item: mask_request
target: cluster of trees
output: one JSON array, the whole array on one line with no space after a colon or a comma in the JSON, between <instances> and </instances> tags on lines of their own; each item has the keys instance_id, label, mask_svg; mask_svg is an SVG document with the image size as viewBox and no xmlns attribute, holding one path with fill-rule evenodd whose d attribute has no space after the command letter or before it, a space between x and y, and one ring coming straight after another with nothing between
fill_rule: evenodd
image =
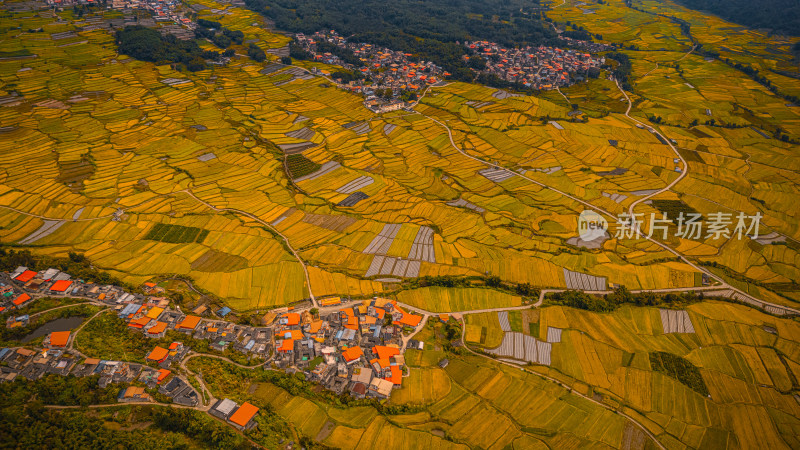
<instances>
[{"instance_id":1,"label":"cluster of trees","mask_svg":"<svg viewBox=\"0 0 800 450\"><path fill-rule=\"evenodd\" d=\"M731 21L754 28L766 28L778 33L796 36L800 34L800 4L795 0L761 0L757 1L745 0L678 0L681 4L692 9L710 12Z\"/></svg>"},{"instance_id":2,"label":"cluster of trees","mask_svg":"<svg viewBox=\"0 0 800 450\"><path fill-rule=\"evenodd\" d=\"M185 66L189 71L197 71L207 69L206 59L219 59L219 52L203 51L194 40L183 41L170 34L162 35L156 30L137 25L135 26L127 26L122 30L116 31L116 42L118 46L119 52L140 60L160 64L179 63Z\"/></svg>"},{"instance_id":3,"label":"cluster of trees","mask_svg":"<svg viewBox=\"0 0 800 450\"><path fill-rule=\"evenodd\" d=\"M134 414L121 406L110 411L98 410L100 414L91 414L78 410L48 410L42 405L80 405L116 403L116 396L121 386L113 384L103 390L97 386L99 376L83 377L48 375L39 380L32 382L21 377L11 383L0 384L0 438L8 448L189 448L207 443L214 448L242 448L247 442L231 428L198 411L151 407L139 407ZM107 426L107 420L113 420L113 426Z\"/></svg>"},{"instance_id":4,"label":"cluster of trees","mask_svg":"<svg viewBox=\"0 0 800 450\"><path fill-rule=\"evenodd\" d=\"M331 54L339 57L345 63L358 67L364 66L364 62L349 49L340 47L332 43L321 41L316 44L317 52L320 53L331 53Z\"/></svg>"},{"instance_id":5,"label":"cluster of trees","mask_svg":"<svg viewBox=\"0 0 800 450\"><path fill-rule=\"evenodd\" d=\"M619 80L623 89L630 91L632 87L630 83L630 79L632 71L632 64L628 55L618 52L610 52L605 55L606 59L612 59L618 63L612 70L612 73L617 80ZM608 68L612 67L607 63L606 63Z\"/></svg>"},{"instance_id":6,"label":"cluster of trees","mask_svg":"<svg viewBox=\"0 0 800 450\"><path fill-rule=\"evenodd\" d=\"M225 50L233 44L240 45L244 42L244 36L243 32L238 30L234 31L223 27L219 22L211 21L203 19L198 19L195 31L195 36L199 39L208 39L218 47Z\"/></svg>"},{"instance_id":7,"label":"cluster of trees","mask_svg":"<svg viewBox=\"0 0 800 450\"><path fill-rule=\"evenodd\" d=\"M649 353L651 368L655 371L663 373L675 379L704 396L708 396L709 392L707 387L698 368L689 361L679 356L669 353L660 351Z\"/></svg>"},{"instance_id":8,"label":"cluster of trees","mask_svg":"<svg viewBox=\"0 0 800 450\"><path fill-rule=\"evenodd\" d=\"M645 292L634 294L629 291L623 286L617 288L611 293L600 296L587 294L581 291L571 290L550 294L547 300L551 303L594 312L611 312L623 304L633 304L637 306L650 306L684 304L697 302L703 300L702 293L698 295L692 292L684 293L669 293L663 296L652 292Z\"/></svg>"},{"instance_id":9,"label":"cluster of trees","mask_svg":"<svg viewBox=\"0 0 800 450\"><path fill-rule=\"evenodd\" d=\"M355 41L366 42L410 53L417 59L434 61L452 74L452 79L471 80L475 77L461 57L467 52L457 41L484 39L497 42L508 47L523 45L554 44L557 40L556 32L546 25L539 14L524 13L539 2L522 0L461 0L456 3L445 0L434 0L423 2L400 0L389 2L378 0L245 0L250 9L260 12L273 20L279 29L295 32L311 33L321 30L333 29Z\"/></svg>"},{"instance_id":10,"label":"cluster of trees","mask_svg":"<svg viewBox=\"0 0 800 450\"><path fill-rule=\"evenodd\" d=\"M258 62L263 62L266 58L266 53L259 47L253 43L251 43L248 48L248 57Z\"/></svg>"},{"instance_id":11,"label":"cluster of trees","mask_svg":"<svg viewBox=\"0 0 800 450\"><path fill-rule=\"evenodd\" d=\"M69 251L68 258L60 258L47 255L34 255L28 250L14 250L0 247L0 270L7 271L12 271L19 266L25 266L32 270L40 271L51 267L70 274L73 278L100 284L112 284L129 288L130 286L105 272L101 271L94 267L84 255Z\"/></svg>"}]
</instances>

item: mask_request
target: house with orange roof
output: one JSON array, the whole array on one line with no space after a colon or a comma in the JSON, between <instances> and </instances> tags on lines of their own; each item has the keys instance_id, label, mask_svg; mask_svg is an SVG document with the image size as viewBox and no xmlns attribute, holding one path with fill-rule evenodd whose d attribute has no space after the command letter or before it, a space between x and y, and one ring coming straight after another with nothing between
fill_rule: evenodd
<instances>
[{"instance_id":1,"label":"house with orange roof","mask_svg":"<svg viewBox=\"0 0 800 450\"><path fill-rule=\"evenodd\" d=\"M128 324L129 327L140 329L144 328L152 319L148 317L144 316L137 319L135 319L131 320Z\"/></svg>"},{"instance_id":2,"label":"house with orange roof","mask_svg":"<svg viewBox=\"0 0 800 450\"><path fill-rule=\"evenodd\" d=\"M15 280L21 283L26 283L32 279L36 276L37 272L30 270L25 270L25 271L16 277Z\"/></svg>"},{"instance_id":3,"label":"house with orange roof","mask_svg":"<svg viewBox=\"0 0 800 450\"><path fill-rule=\"evenodd\" d=\"M279 321L280 325L294 326L300 324L300 320L301 318L299 313L286 313Z\"/></svg>"},{"instance_id":4,"label":"house with orange roof","mask_svg":"<svg viewBox=\"0 0 800 450\"><path fill-rule=\"evenodd\" d=\"M290 353L294 352L294 345L295 339L283 339L276 341L276 351L283 354Z\"/></svg>"},{"instance_id":5,"label":"house with orange roof","mask_svg":"<svg viewBox=\"0 0 800 450\"><path fill-rule=\"evenodd\" d=\"M164 308L158 307L153 307L147 312L146 317L157 320L164 310Z\"/></svg>"},{"instance_id":6,"label":"house with orange roof","mask_svg":"<svg viewBox=\"0 0 800 450\"><path fill-rule=\"evenodd\" d=\"M53 294L64 295L68 290L73 283L71 280L59 280L54 282L52 286L49 288L49 292Z\"/></svg>"},{"instance_id":7,"label":"house with orange roof","mask_svg":"<svg viewBox=\"0 0 800 450\"><path fill-rule=\"evenodd\" d=\"M12 301L13 305L18 308L22 307L25 303L31 300L31 296L27 293L23 293L16 298Z\"/></svg>"},{"instance_id":8,"label":"house with orange roof","mask_svg":"<svg viewBox=\"0 0 800 450\"><path fill-rule=\"evenodd\" d=\"M150 353L146 358L148 361L152 361L156 362L160 364L166 360L169 354L169 350L159 346L156 346Z\"/></svg>"},{"instance_id":9,"label":"house with orange roof","mask_svg":"<svg viewBox=\"0 0 800 450\"><path fill-rule=\"evenodd\" d=\"M399 365L391 365L390 368L390 377L385 378L390 381L394 384L394 388L399 388L402 383L402 371Z\"/></svg>"},{"instance_id":10,"label":"house with orange roof","mask_svg":"<svg viewBox=\"0 0 800 450\"><path fill-rule=\"evenodd\" d=\"M147 336L154 338L160 338L164 336L166 331L167 325L165 322L156 321L154 325L147 329Z\"/></svg>"},{"instance_id":11,"label":"house with orange roof","mask_svg":"<svg viewBox=\"0 0 800 450\"><path fill-rule=\"evenodd\" d=\"M372 351L379 359L388 359L392 357L400 354L400 350L398 347L390 346L373 346Z\"/></svg>"},{"instance_id":12,"label":"house with orange roof","mask_svg":"<svg viewBox=\"0 0 800 450\"><path fill-rule=\"evenodd\" d=\"M201 318L197 316L190 315L185 317L182 321L175 326L176 330L184 332L191 332L197 327L200 322Z\"/></svg>"},{"instance_id":13,"label":"house with orange roof","mask_svg":"<svg viewBox=\"0 0 800 450\"><path fill-rule=\"evenodd\" d=\"M70 331L62 331L58 332L53 332L49 334L47 346L53 348L64 348L68 343L69 338L71 333Z\"/></svg>"},{"instance_id":14,"label":"house with orange roof","mask_svg":"<svg viewBox=\"0 0 800 450\"><path fill-rule=\"evenodd\" d=\"M356 346L352 346L342 351L342 355L346 363L349 364L356 362L364 355L361 347Z\"/></svg>"},{"instance_id":15,"label":"house with orange roof","mask_svg":"<svg viewBox=\"0 0 800 450\"><path fill-rule=\"evenodd\" d=\"M159 384L171 374L171 371L167 369L160 369L158 370L157 383Z\"/></svg>"},{"instance_id":16,"label":"house with orange roof","mask_svg":"<svg viewBox=\"0 0 800 450\"><path fill-rule=\"evenodd\" d=\"M229 418L229 422L235 427L241 431L247 430L253 428L256 424L254 419L259 410L259 408L245 401Z\"/></svg>"}]
</instances>

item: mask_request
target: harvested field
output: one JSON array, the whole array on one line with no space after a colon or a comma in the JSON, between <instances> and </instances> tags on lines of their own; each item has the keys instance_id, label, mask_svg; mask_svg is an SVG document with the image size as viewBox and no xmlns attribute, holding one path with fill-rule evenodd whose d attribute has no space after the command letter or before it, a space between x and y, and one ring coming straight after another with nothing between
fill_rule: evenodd
<instances>
[{"instance_id":1,"label":"harvested field","mask_svg":"<svg viewBox=\"0 0 800 450\"><path fill-rule=\"evenodd\" d=\"M386 255L395 237L401 228L401 224L385 224L381 231L362 252L366 254L371 254Z\"/></svg>"},{"instance_id":2,"label":"harvested field","mask_svg":"<svg viewBox=\"0 0 800 450\"><path fill-rule=\"evenodd\" d=\"M423 226L419 230L415 238L408 256L409 259L426 261L432 263L436 263L433 241L433 229Z\"/></svg>"},{"instance_id":3,"label":"harvested field","mask_svg":"<svg viewBox=\"0 0 800 450\"><path fill-rule=\"evenodd\" d=\"M549 124L554 125L552 126L559 130L564 130L563 126L561 125L556 121L550 121Z\"/></svg>"},{"instance_id":4,"label":"harvested field","mask_svg":"<svg viewBox=\"0 0 800 450\"><path fill-rule=\"evenodd\" d=\"M694 327L690 319L687 311L660 309L660 314L663 330L665 334L670 333L694 333L695 331Z\"/></svg>"},{"instance_id":5,"label":"harvested field","mask_svg":"<svg viewBox=\"0 0 800 450\"><path fill-rule=\"evenodd\" d=\"M27 245L35 242L51 234L60 228L65 223L64 221L44 220L44 224L35 231L18 242L20 244Z\"/></svg>"},{"instance_id":6,"label":"harvested field","mask_svg":"<svg viewBox=\"0 0 800 450\"><path fill-rule=\"evenodd\" d=\"M517 332L506 332L500 346L494 349L488 349L487 352L500 356L510 357L520 361L528 361L536 364L551 365L551 354L552 344L540 341L530 336Z\"/></svg>"},{"instance_id":7,"label":"harvested field","mask_svg":"<svg viewBox=\"0 0 800 450\"><path fill-rule=\"evenodd\" d=\"M550 343L556 343L561 342L562 329L559 328L549 327L547 329L547 342Z\"/></svg>"},{"instance_id":8,"label":"harvested field","mask_svg":"<svg viewBox=\"0 0 800 450\"><path fill-rule=\"evenodd\" d=\"M388 257L381 255L376 255L372 261L364 276L369 277L380 275L392 275L400 277L414 278L419 276L420 265L420 261L412 261L401 258Z\"/></svg>"},{"instance_id":9,"label":"harvested field","mask_svg":"<svg viewBox=\"0 0 800 450\"><path fill-rule=\"evenodd\" d=\"M597 249L602 248L603 243L610 238L610 236L607 231L603 235L589 241L585 241L579 236L572 237L566 240L568 244L586 248L591 249Z\"/></svg>"},{"instance_id":10,"label":"harvested field","mask_svg":"<svg viewBox=\"0 0 800 450\"><path fill-rule=\"evenodd\" d=\"M449 206L463 207L474 210L479 213L485 212L485 209L480 207L461 198L447 202L445 203Z\"/></svg>"},{"instance_id":11,"label":"harvested field","mask_svg":"<svg viewBox=\"0 0 800 450\"><path fill-rule=\"evenodd\" d=\"M211 152L203 154L197 157L198 160L202 162L206 162L216 158L215 154Z\"/></svg>"},{"instance_id":12,"label":"harvested field","mask_svg":"<svg viewBox=\"0 0 800 450\"><path fill-rule=\"evenodd\" d=\"M285 153L289 155L301 153L306 150L317 146L319 145L314 143L308 142L305 143L281 144L277 146Z\"/></svg>"},{"instance_id":13,"label":"harvested field","mask_svg":"<svg viewBox=\"0 0 800 450\"><path fill-rule=\"evenodd\" d=\"M351 225L357 221L356 219L348 216L340 215L310 214L305 214L302 219L302 222L308 223L323 228L338 232L343 232Z\"/></svg>"},{"instance_id":14,"label":"harvested field","mask_svg":"<svg viewBox=\"0 0 800 450\"><path fill-rule=\"evenodd\" d=\"M311 140L316 133L315 131L307 127L303 127L303 128L285 133L286 136L298 139L307 140L305 141Z\"/></svg>"},{"instance_id":15,"label":"harvested field","mask_svg":"<svg viewBox=\"0 0 800 450\"><path fill-rule=\"evenodd\" d=\"M354 180L347 183L335 191L342 194L350 194L363 188L371 184L375 181L372 177L366 176L360 176Z\"/></svg>"},{"instance_id":16,"label":"harvested field","mask_svg":"<svg viewBox=\"0 0 800 450\"><path fill-rule=\"evenodd\" d=\"M297 211L293 208L290 208L284 212L278 217L269 224L274 227L278 225Z\"/></svg>"},{"instance_id":17,"label":"harvested field","mask_svg":"<svg viewBox=\"0 0 800 450\"><path fill-rule=\"evenodd\" d=\"M268 75L276 72L286 67L281 64L275 63L273 63L268 65L258 72L264 75Z\"/></svg>"},{"instance_id":18,"label":"harvested field","mask_svg":"<svg viewBox=\"0 0 800 450\"><path fill-rule=\"evenodd\" d=\"M350 207L354 206L361 201L370 197L368 195L360 191L359 191L350 195L346 198L337 204L337 206Z\"/></svg>"},{"instance_id":19,"label":"harvested field","mask_svg":"<svg viewBox=\"0 0 800 450\"><path fill-rule=\"evenodd\" d=\"M385 124L383 128L383 134L387 136L392 133L392 132L397 126L393 124Z\"/></svg>"},{"instance_id":20,"label":"harvested field","mask_svg":"<svg viewBox=\"0 0 800 450\"><path fill-rule=\"evenodd\" d=\"M498 317L500 325L500 328L505 332L511 332L511 327L509 321L508 312L506 311L500 311L502 312L498 312Z\"/></svg>"},{"instance_id":21,"label":"harvested field","mask_svg":"<svg viewBox=\"0 0 800 450\"><path fill-rule=\"evenodd\" d=\"M617 203L620 203L629 197L623 194L603 192L602 195L611 199L612 200Z\"/></svg>"},{"instance_id":22,"label":"harvested field","mask_svg":"<svg viewBox=\"0 0 800 450\"><path fill-rule=\"evenodd\" d=\"M515 174L508 170L500 168L488 168L477 171L479 174L494 182L499 183L515 176Z\"/></svg>"},{"instance_id":23,"label":"harvested field","mask_svg":"<svg viewBox=\"0 0 800 450\"><path fill-rule=\"evenodd\" d=\"M351 122L343 125L343 127L349 129L353 131L357 134L360 135L368 133L371 129L368 122L364 121L359 122Z\"/></svg>"},{"instance_id":24,"label":"harvested field","mask_svg":"<svg viewBox=\"0 0 800 450\"><path fill-rule=\"evenodd\" d=\"M646 445L649 441L645 433L638 427L629 422L627 422L623 431L622 443L620 449L623 450L644 450Z\"/></svg>"},{"instance_id":25,"label":"harvested field","mask_svg":"<svg viewBox=\"0 0 800 450\"><path fill-rule=\"evenodd\" d=\"M607 289L607 277L599 277L563 269L566 285L568 289L575 289L593 291L603 291Z\"/></svg>"},{"instance_id":26,"label":"harvested field","mask_svg":"<svg viewBox=\"0 0 800 450\"><path fill-rule=\"evenodd\" d=\"M517 97L520 95L518 94L513 94L501 89L498 90L492 94L492 97L499 99L504 99L512 97Z\"/></svg>"}]
</instances>

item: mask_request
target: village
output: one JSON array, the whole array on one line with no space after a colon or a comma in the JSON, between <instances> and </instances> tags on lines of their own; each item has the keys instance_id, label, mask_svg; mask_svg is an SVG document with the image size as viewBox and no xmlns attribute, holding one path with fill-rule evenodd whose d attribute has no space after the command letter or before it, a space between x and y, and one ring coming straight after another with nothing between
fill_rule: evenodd
<instances>
[{"instance_id":1,"label":"village","mask_svg":"<svg viewBox=\"0 0 800 450\"><path fill-rule=\"evenodd\" d=\"M13 272L0 274L0 312L8 315L6 328L26 327L32 317L23 310L40 298L80 298L110 310L131 329L155 340L164 338L169 329L193 338L207 340L214 351L222 352L231 349L244 355L266 370L280 370L289 373L303 373L305 377L338 394L348 394L358 398L388 399L393 389L399 388L408 372L404 358L405 348L422 349L424 344L409 338L423 325L422 316L406 312L392 300L378 298L344 303L339 296L322 300L319 308L284 307L261 316L262 326L242 325L224 320L232 311L226 306L212 312L207 305L199 305L189 314L169 308L170 300L164 296L164 289L155 283L144 283L140 293L130 293L116 285L101 285L75 280L68 274L53 268L38 271L19 266ZM164 347L155 345L146 358L147 364L102 360L84 355L71 347L76 334L69 330L49 332L39 348L0 348L0 382L10 382L21 376L34 381L48 374L83 376L99 375L99 387L104 388L111 383L129 384L137 382L170 398L174 404L198 408L201 396L185 377L171 370L175 364L180 364L192 349L177 340ZM240 406L228 398L207 407L209 413L242 430L252 427L258 408L246 403ZM118 402L152 402L153 398L143 387L130 385L120 389ZM237 413L244 408L248 413Z\"/></svg>"},{"instance_id":2,"label":"village","mask_svg":"<svg viewBox=\"0 0 800 450\"><path fill-rule=\"evenodd\" d=\"M509 49L492 42L484 41L464 42L471 55L463 56L467 60L472 57L480 57L486 61L486 67L481 72L495 75L503 80L537 90L549 90L568 85L585 80L589 75L590 69L597 69L605 63L605 58L594 58L588 53L572 49L564 49L546 46L515 48Z\"/></svg>"},{"instance_id":3,"label":"village","mask_svg":"<svg viewBox=\"0 0 800 450\"><path fill-rule=\"evenodd\" d=\"M325 32L317 32L310 36L299 34L295 35L298 44L312 56L313 60L327 64L339 66L361 74L362 78L345 82L342 87L352 92L364 94L367 98L365 104L368 108L382 112L401 109L406 103L398 99L404 92L419 92L430 86L439 83L450 74L437 65L429 61L410 61L411 54L365 43L352 43L332 30ZM359 60L358 64L345 61L339 56L330 52L319 50L318 44L325 42L352 54Z\"/></svg>"}]
</instances>

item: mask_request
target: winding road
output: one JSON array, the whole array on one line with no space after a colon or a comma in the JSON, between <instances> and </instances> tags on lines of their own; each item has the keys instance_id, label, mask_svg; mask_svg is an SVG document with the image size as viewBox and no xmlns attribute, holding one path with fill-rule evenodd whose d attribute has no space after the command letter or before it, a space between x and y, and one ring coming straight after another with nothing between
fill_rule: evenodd
<instances>
[{"instance_id":1,"label":"winding road","mask_svg":"<svg viewBox=\"0 0 800 450\"><path fill-rule=\"evenodd\" d=\"M758 302L796 314L800 314L800 310L754 298L749 294L729 284L710 271L694 263L682 254L664 243L644 233L637 224L633 231L640 237L656 245L669 252L694 269L707 275L711 280L715 280L717 284L711 287L715 290L722 290L729 289L743 296L751 298ZM517 176L543 188L548 189L585 206L614 220L615 216L606 210L589 202L507 168L471 155L457 145L454 140L450 127L437 119L417 111L421 115L427 118L445 129L451 146L463 156L491 167L500 167L513 173ZM661 137L677 156L682 163L683 169L678 177L665 187L634 202L629 208L628 213L632 214L635 206L654 196L669 190L687 175L688 169L686 161L668 139L656 129L630 116L632 105L631 99L621 87L617 79L615 83L628 103L628 106L624 115L628 119ZM670 290L655 289L647 291L654 292L664 291L669 292ZM697 290L695 288L684 288L677 291ZM693 48L684 57L695 50Z\"/></svg>"}]
</instances>

